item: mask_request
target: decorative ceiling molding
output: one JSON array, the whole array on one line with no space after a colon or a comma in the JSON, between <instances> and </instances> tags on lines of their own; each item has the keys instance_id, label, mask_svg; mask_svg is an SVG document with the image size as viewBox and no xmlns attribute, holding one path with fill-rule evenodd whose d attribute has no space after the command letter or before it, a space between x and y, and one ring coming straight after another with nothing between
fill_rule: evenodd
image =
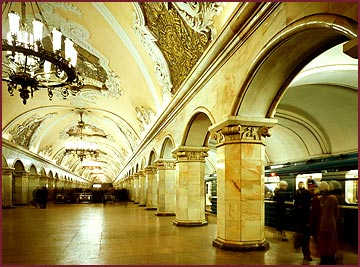
<instances>
[{"instance_id":1,"label":"decorative ceiling molding","mask_svg":"<svg viewBox=\"0 0 360 267\"><path fill-rule=\"evenodd\" d=\"M145 24L156 40L157 45L166 59L170 72L171 80L173 85L172 89L172 93L176 92L187 77L204 52L209 42L206 36L195 31L185 23L175 8L169 7L160 2L141 2L140 6L143 12L145 20Z\"/></svg>"},{"instance_id":2,"label":"decorative ceiling molding","mask_svg":"<svg viewBox=\"0 0 360 267\"><path fill-rule=\"evenodd\" d=\"M130 39L127 35L125 31L117 20L104 4L100 2L93 2L92 4L96 9L103 17L109 24L114 31L120 38L128 49L130 53L133 57L139 68L144 78L151 93L158 109L162 106L157 95L156 89L142 59L137 51L137 50Z\"/></svg>"},{"instance_id":3,"label":"decorative ceiling molding","mask_svg":"<svg viewBox=\"0 0 360 267\"><path fill-rule=\"evenodd\" d=\"M152 123L156 115L154 111L153 110L149 108L145 108L142 106L140 107L136 107L135 109L137 116L137 118L140 124L139 125L141 129L142 132L144 132Z\"/></svg>"},{"instance_id":4,"label":"decorative ceiling molding","mask_svg":"<svg viewBox=\"0 0 360 267\"><path fill-rule=\"evenodd\" d=\"M47 119L52 117L57 113L49 113L41 117L41 116L34 114L23 122L22 124L18 124L13 128L9 131L10 136L7 135L7 139L13 143L23 147L29 150L31 146L33 137L35 136L35 132L40 128L42 123Z\"/></svg>"},{"instance_id":5,"label":"decorative ceiling molding","mask_svg":"<svg viewBox=\"0 0 360 267\"><path fill-rule=\"evenodd\" d=\"M216 30L213 24L214 23L213 19L215 16L220 14L226 4L225 2L174 2L170 4L172 4L176 9L187 24L194 30L199 33L204 34L209 40L213 40L216 34Z\"/></svg>"},{"instance_id":6,"label":"decorative ceiling molding","mask_svg":"<svg viewBox=\"0 0 360 267\"><path fill-rule=\"evenodd\" d=\"M47 2L49 3L40 3L44 16L50 27L59 27L63 34L72 39L79 51L78 57L83 60L79 60L79 69L81 69L81 77L83 80L84 84L95 86L101 89L105 89L104 84L108 90L101 90L103 95L116 96L121 96L123 93L120 84L120 78L109 68L109 60L103 56L100 52L91 45L88 41L90 34L88 30L80 24L67 20L54 12L54 8L57 8L72 12L76 14L80 17L84 15L73 5L65 3Z\"/></svg>"},{"instance_id":7,"label":"decorative ceiling molding","mask_svg":"<svg viewBox=\"0 0 360 267\"><path fill-rule=\"evenodd\" d=\"M137 2L133 2L135 9L135 20L133 25L133 29L137 37L143 45L145 49L149 54L155 63L154 70L155 68L155 74L162 88L163 101L172 96L171 90L173 86L171 81L170 72L166 61L163 54L159 48L156 44L157 39L153 36L146 26L145 23L145 18L139 3Z\"/></svg>"}]
</instances>

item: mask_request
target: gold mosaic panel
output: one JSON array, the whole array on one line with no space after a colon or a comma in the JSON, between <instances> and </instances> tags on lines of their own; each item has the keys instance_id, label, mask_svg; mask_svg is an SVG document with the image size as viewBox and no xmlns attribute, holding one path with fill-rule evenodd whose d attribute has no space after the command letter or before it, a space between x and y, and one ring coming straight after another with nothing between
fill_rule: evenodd
<instances>
[{"instance_id":1,"label":"gold mosaic panel","mask_svg":"<svg viewBox=\"0 0 360 267\"><path fill-rule=\"evenodd\" d=\"M140 3L145 17L145 24L157 40L156 44L162 52L168 64L169 69L173 86L172 90L173 94L177 91L205 50L209 42L207 39L206 35L198 33L191 29L182 19L174 7L170 3L148 2Z\"/></svg>"}]
</instances>

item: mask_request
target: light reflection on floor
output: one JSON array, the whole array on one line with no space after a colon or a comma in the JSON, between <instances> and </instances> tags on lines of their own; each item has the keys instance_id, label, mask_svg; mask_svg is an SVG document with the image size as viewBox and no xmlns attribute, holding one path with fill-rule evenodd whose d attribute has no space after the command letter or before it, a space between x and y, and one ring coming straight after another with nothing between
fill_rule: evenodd
<instances>
[{"instance_id":1,"label":"light reflection on floor","mask_svg":"<svg viewBox=\"0 0 360 267\"><path fill-rule=\"evenodd\" d=\"M2 264L61 265L101 265L166 264L170 265L181 264L221 265L234 264L242 265L246 264L257 265L310 265L319 264L319 258L314 258L313 262L303 261L301 252L294 250L290 241L286 242L278 240L276 233L272 228L266 228L266 237L270 244L270 249L266 251L248 252L238 252L224 251L212 246L212 242L216 237L216 216L212 215L207 216L209 225L200 227L178 227L172 224L176 217L161 217L155 216L156 210L147 210L129 201L128 203L96 204L49 204L47 210L37 209L32 206L25 206L2 210L3 239L2 252ZM344 265L357 265L358 255L356 251L344 251Z\"/></svg>"}]
</instances>

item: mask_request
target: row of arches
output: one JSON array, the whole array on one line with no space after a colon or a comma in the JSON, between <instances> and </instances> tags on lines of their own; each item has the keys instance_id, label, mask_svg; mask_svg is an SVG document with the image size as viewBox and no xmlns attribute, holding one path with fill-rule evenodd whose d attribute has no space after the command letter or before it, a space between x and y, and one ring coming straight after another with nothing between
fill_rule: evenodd
<instances>
[{"instance_id":1,"label":"row of arches","mask_svg":"<svg viewBox=\"0 0 360 267\"><path fill-rule=\"evenodd\" d=\"M129 188L131 201L149 209L157 209L157 215L175 215L175 224L181 226L206 225L204 181L205 174L217 173L218 200L217 207L218 236L214 244L222 248L248 249L265 248L267 244L264 235L264 167L267 161L271 161L270 155L279 152L275 146L270 153L265 138L270 137L272 129L276 127L276 115L277 109L295 75L308 63L323 51L343 42L357 37L357 24L351 19L332 14L324 15L319 14L303 17L275 33L264 30L265 40L271 39L263 46L255 48L240 38L231 46L232 51L228 51L221 66L213 66L222 70L216 73L208 69L198 81L187 80L184 84L186 95L179 93L174 97L185 99L169 107L172 111L167 113L154 125L153 130L130 159L114 182L114 186ZM202 98L207 93L217 98L212 110ZM330 153L324 135L317 134L318 143L322 145L324 152ZM253 61L243 52L248 49L257 55ZM232 73L232 78L222 84L224 73ZM316 122L302 120L301 123L309 125ZM308 150L307 157L315 156ZM253 62L248 65L239 63L244 62ZM314 132L322 128L318 126ZM168 120L167 115L173 119Z\"/></svg>"},{"instance_id":2,"label":"row of arches","mask_svg":"<svg viewBox=\"0 0 360 267\"><path fill-rule=\"evenodd\" d=\"M27 205L33 201L33 189L45 187L49 190L49 199L53 199L58 190L64 190L74 188L89 187L89 183L85 180L82 180L77 177L59 171L50 169L47 172L44 166L36 167L36 165L30 161L27 168L23 161L26 160L14 159L12 165L8 165L8 161L4 155L2 155L2 208L10 208L16 205Z\"/></svg>"},{"instance_id":3,"label":"row of arches","mask_svg":"<svg viewBox=\"0 0 360 267\"><path fill-rule=\"evenodd\" d=\"M189 117L189 108L180 115L178 121L173 121L170 130L166 129L147 145L136 153L119 177L118 183L130 190L131 200L140 205L153 209L154 199L158 200L157 211L176 215L174 223L178 225L203 225L207 223L205 218L204 179L206 174L217 173L218 209L218 238L214 241L214 245L224 248L248 249L263 248L267 246L263 231L264 221L264 165L272 159L269 155L281 152L274 147L272 151L267 150L265 137L271 137L271 129L277 127L277 108L294 78L304 66L323 52L344 42L357 37L356 29L357 25L354 21L335 15L314 15L300 19L283 29L265 45L249 68L236 98L229 101L229 105L223 108L217 107L211 112L202 106L195 106L200 102L183 101L194 110ZM303 149L305 155L297 155L300 159L340 152L330 147L331 142L320 124L313 119L307 120L303 114L290 113L285 111L278 114L283 123L287 119L292 123L296 122L308 131L307 135L295 134L307 149ZM175 188L170 190L173 210L167 209L167 202L160 197L168 188L163 188L164 181L171 181ZM233 73L230 64L221 71ZM182 120L180 129L173 125ZM149 167L157 169L155 173L148 171ZM241 53L235 56L241 63ZM167 166L168 174L163 171L163 166ZM156 189L157 199L151 196ZM230 105L229 116L224 116ZM280 125L283 131L288 126ZM153 202L148 201L149 196ZM152 181L157 180L157 184Z\"/></svg>"}]
</instances>

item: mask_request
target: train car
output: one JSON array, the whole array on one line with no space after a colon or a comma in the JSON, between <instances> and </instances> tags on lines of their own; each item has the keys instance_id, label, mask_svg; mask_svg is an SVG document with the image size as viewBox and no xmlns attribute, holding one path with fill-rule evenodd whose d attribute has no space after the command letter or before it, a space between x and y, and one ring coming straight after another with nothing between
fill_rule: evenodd
<instances>
[{"instance_id":1,"label":"train car","mask_svg":"<svg viewBox=\"0 0 360 267\"><path fill-rule=\"evenodd\" d=\"M339 242L347 243L357 247L358 235L358 154L352 154L333 156L325 158L313 159L306 161L281 164L265 167L265 224L274 227L276 226L276 221L275 202L273 201L274 191L280 181L283 180L287 181L288 185L287 191L289 196L286 202L286 211L288 218L287 230L292 231L296 228L296 222L294 218L293 200L293 196L297 188L298 183L302 181L306 184L307 179L311 178L318 182L327 181L336 181L342 190L343 194L343 200L340 204L340 213L343 219L344 224L343 235L339 237Z\"/></svg>"}]
</instances>

